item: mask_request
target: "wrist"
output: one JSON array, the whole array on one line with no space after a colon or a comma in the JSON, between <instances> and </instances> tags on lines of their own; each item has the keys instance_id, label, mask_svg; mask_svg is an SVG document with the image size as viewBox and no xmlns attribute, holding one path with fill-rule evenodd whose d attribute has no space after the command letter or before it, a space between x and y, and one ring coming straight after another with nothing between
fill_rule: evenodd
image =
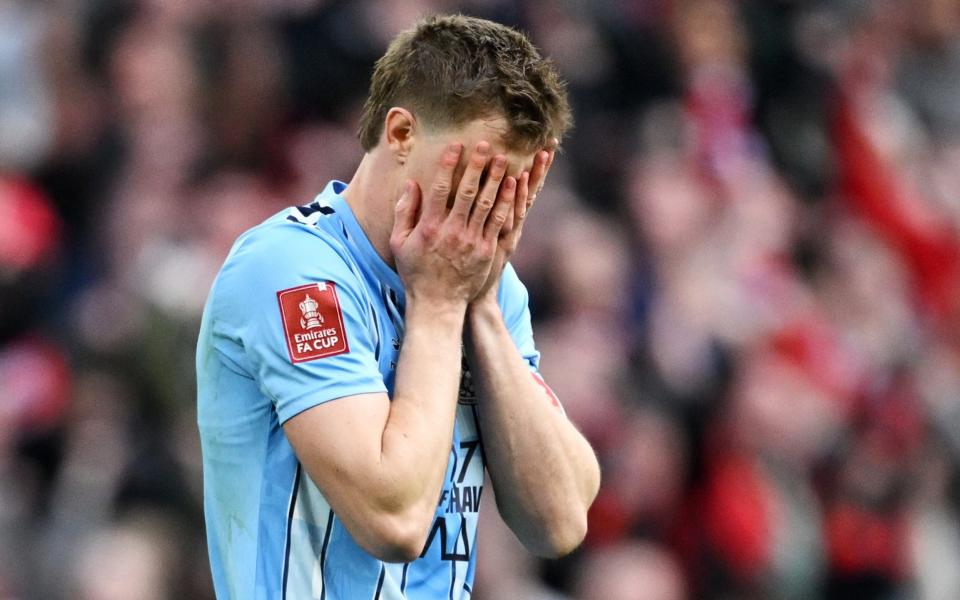
<instances>
[{"instance_id":1,"label":"wrist","mask_svg":"<svg viewBox=\"0 0 960 600\"><path fill-rule=\"evenodd\" d=\"M469 322L472 326L481 326L499 323L502 319L501 309L497 300L497 296L495 292L489 293L475 299L469 304L466 315Z\"/></svg>"},{"instance_id":2,"label":"wrist","mask_svg":"<svg viewBox=\"0 0 960 600\"><path fill-rule=\"evenodd\" d=\"M499 309L498 300L498 295L499 281L495 281L493 285L484 290L472 300L471 300L469 305L471 310L475 307L485 307L489 309L495 308Z\"/></svg>"},{"instance_id":3,"label":"wrist","mask_svg":"<svg viewBox=\"0 0 960 600\"><path fill-rule=\"evenodd\" d=\"M406 305L405 314L407 319L415 315L421 315L444 322L463 322L468 306L467 300L447 298L437 298L412 294L408 291L406 295Z\"/></svg>"}]
</instances>

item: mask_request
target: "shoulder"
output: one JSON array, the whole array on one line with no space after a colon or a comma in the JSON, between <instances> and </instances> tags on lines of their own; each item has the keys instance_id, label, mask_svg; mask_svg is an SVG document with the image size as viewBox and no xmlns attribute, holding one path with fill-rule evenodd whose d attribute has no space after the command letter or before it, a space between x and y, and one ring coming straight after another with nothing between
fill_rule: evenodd
<instances>
[{"instance_id":1,"label":"shoulder","mask_svg":"<svg viewBox=\"0 0 960 600\"><path fill-rule=\"evenodd\" d=\"M283 270L305 263L330 266L353 261L348 251L342 242L329 232L315 225L287 219L284 211L242 234L235 243L224 265L225 272L229 268Z\"/></svg>"},{"instance_id":2,"label":"shoulder","mask_svg":"<svg viewBox=\"0 0 960 600\"><path fill-rule=\"evenodd\" d=\"M527 308L529 297L527 289L510 263L507 263L501 276L498 293L498 301L504 314L521 311Z\"/></svg>"},{"instance_id":3,"label":"shoulder","mask_svg":"<svg viewBox=\"0 0 960 600\"><path fill-rule=\"evenodd\" d=\"M501 278L498 296L498 301L504 321L515 344L532 369L536 370L539 365L539 353L536 349L533 339L533 333L528 291L511 265L507 264Z\"/></svg>"},{"instance_id":4,"label":"shoulder","mask_svg":"<svg viewBox=\"0 0 960 600\"><path fill-rule=\"evenodd\" d=\"M288 220L284 211L242 234L235 243L214 282L211 297L211 307L219 316L233 320L244 315L255 316L266 306L276 304L278 294L282 291L320 282L333 282L339 295L353 298L358 304L364 295L362 279L354 259L344 244L331 233L313 225Z\"/></svg>"},{"instance_id":5,"label":"shoulder","mask_svg":"<svg viewBox=\"0 0 960 600\"><path fill-rule=\"evenodd\" d=\"M283 286L311 281L328 279L347 287L360 282L354 259L342 242L329 232L317 226L287 219L287 211L283 211L244 233L237 239L218 275L215 287L233 289L251 286L258 287L266 284Z\"/></svg>"}]
</instances>

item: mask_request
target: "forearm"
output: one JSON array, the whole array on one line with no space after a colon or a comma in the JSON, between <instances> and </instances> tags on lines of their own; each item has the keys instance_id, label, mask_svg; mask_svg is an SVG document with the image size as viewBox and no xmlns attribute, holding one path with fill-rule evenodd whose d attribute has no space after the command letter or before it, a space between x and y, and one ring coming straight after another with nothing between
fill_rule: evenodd
<instances>
[{"instance_id":1,"label":"forearm","mask_svg":"<svg viewBox=\"0 0 960 600\"><path fill-rule=\"evenodd\" d=\"M585 532L587 511L599 488L599 469L593 450L535 379L517 350L496 304L473 305L467 314L469 359L480 395L479 413L489 471L501 514L528 549L542 555L564 554L579 544Z\"/></svg>"},{"instance_id":2,"label":"forearm","mask_svg":"<svg viewBox=\"0 0 960 600\"><path fill-rule=\"evenodd\" d=\"M414 507L432 517L447 464L456 409L456 396L459 384L461 345L465 308L419 304L411 299L405 317L406 330L398 362L395 388L381 441L380 468L394 493L393 501L405 507Z\"/></svg>"},{"instance_id":3,"label":"forearm","mask_svg":"<svg viewBox=\"0 0 960 600\"><path fill-rule=\"evenodd\" d=\"M460 351L466 303L454 308L418 303L408 296L405 340L399 356L393 397L380 393L358 394L338 401L322 403L289 419L283 428L299 459L357 543L374 557L389 561L410 561L420 553L435 512L450 449L460 371Z\"/></svg>"}]
</instances>

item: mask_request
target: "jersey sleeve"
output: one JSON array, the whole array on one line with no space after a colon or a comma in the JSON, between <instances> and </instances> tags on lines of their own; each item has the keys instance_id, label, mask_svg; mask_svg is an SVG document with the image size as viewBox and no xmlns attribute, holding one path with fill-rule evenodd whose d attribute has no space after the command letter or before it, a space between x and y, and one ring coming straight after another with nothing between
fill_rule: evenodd
<instances>
[{"instance_id":1,"label":"jersey sleeve","mask_svg":"<svg viewBox=\"0 0 960 600\"><path fill-rule=\"evenodd\" d=\"M248 366L262 393L272 401L281 424L302 411L327 401L361 393L386 392L376 356L375 333L371 326L370 308L365 296L362 280L343 250L300 224L290 223L254 231L239 243L227 261L215 288L216 310L222 333L240 344Z\"/></svg>"},{"instance_id":2,"label":"jersey sleeve","mask_svg":"<svg viewBox=\"0 0 960 600\"><path fill-rule=\"evenodd\" d=\"M561 413L565 414L564 409L557 396L545 381L539 371L540 363L540 354L535 345L533 335L528 292L511 265L507 264L501 279L498 298L504 320L515 345L528 366L534 379L542 389L545 395L550 401Z\"/></svg>"},{"instance_id":3,"label":"jersey sleeve","mask_svg":"<svg viewBox=\"0 0 960 600\"><path fill-rule=\"evenodd\" d=\"M538 373L540 361L540 354L536 347L534 342L529 303L529 296L526 288L520 280L512 266L508 263L501 278L498 294L498 300L505 323L516 346L521 355L533 372Z\"/></svg>"}]
</instances>

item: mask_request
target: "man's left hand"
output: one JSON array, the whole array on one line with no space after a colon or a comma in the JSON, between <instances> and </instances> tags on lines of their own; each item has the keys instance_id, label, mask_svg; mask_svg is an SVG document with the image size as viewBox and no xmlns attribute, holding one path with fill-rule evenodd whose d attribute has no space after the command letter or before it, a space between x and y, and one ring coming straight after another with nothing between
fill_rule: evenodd
<instances>
[{"instance_id":1,"label":"man's left hand","mask_svg":"<svg viewBox=\"0 0 960 600\"><path fill-rule=\"evenodd\" d=\"M514 203L499 236L498 244L489 277L470 305L491 302L496 306L498 285L504 268L518 245L526 217L533 206L544 184L546 176L554 159L558 141L554 139L547 149L539 151L535 157L531 171L524 171L518 179Z\"/></svg>"}]
</instances>

